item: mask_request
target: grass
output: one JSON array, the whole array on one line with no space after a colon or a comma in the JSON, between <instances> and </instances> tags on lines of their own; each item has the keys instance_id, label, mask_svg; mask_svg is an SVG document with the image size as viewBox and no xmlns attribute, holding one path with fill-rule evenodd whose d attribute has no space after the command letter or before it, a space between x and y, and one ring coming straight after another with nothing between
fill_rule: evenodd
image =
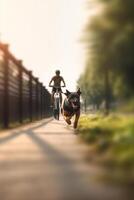
<instances>
[{"instance_id":1,"label":"grass","mask_svg":"<svg viewBox=\"0 0 134 200\"><path fill-rule=\"evenodd\" d=\"M121 104L116 110L118 110L120 112L129 113L133 113L134 103L134 98L133 98L129 100L128 101Z\"/></svg>"},{"instance_id":2,"label":"grass","mask_svg":"<svg viewBox=\"0 0 134 200\"><path fill-rule=\"evenodd\" d=\"M107 117L103 115L95 114L97 115L84 115L80 118L79 125L77 130L80 137L86 141L92 147L94 154L94 156L98 162L112 169L117 169L124 172L125 173L127 173L127 177L134 180L134 116L126 115L112 114Z\"/></svg>"}]
</instances>

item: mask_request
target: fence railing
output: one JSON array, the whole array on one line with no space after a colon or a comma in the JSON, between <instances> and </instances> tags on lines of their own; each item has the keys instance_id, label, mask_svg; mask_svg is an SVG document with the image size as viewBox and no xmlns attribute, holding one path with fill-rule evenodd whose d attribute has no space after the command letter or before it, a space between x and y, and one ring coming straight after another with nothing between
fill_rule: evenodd
<instances>
[{"instance_id":1,"label":"fence railing","mask_svg":"<svg viewBox=\"0 0 134 200\"><path fill-rule=\"evenodd\" d=\"M52 113L50 105L50 98L51 98L50 94L39 80L33 76L31 71L29 71L23 66L22 61L18 60L12 55L8 49L8 45L2 44L0 42L0 126L3 127L7 128L13 124L22 123L27 121L31 121L44 118L50 116L51 116Z\"/></svg>"}]
</instances>

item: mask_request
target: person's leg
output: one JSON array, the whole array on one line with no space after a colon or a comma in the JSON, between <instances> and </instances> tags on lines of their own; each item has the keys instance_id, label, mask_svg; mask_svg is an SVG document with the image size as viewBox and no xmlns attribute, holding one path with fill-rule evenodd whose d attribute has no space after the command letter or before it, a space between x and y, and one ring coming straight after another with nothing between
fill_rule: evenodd
<instances>
[{"instance_id":1,"label":"person's leg","mask_svg":"<svg viewBox=\"0 0 134 200\"><path fill-rule=\"evenodd\" d=\"M62 93L60 91L60 106L62 103Z\"/></svg>"}]
</instances>

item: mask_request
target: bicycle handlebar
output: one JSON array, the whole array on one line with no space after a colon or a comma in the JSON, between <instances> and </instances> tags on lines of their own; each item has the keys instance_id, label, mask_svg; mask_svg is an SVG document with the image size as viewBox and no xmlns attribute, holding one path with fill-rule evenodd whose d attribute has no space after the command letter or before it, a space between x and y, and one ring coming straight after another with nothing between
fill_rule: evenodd
<instances>
[{"instance_id":1,"label":"bicycle handlebar","mask_svg":"<svg viewBox=\"0 0 134 200\"><path fill-rule=\"evenodd\" d=\"M55 86L49 85L49 87L53 87L57 89L61 88L62 87L66 87L64 86Z\"/></svg>"}]
</instances>

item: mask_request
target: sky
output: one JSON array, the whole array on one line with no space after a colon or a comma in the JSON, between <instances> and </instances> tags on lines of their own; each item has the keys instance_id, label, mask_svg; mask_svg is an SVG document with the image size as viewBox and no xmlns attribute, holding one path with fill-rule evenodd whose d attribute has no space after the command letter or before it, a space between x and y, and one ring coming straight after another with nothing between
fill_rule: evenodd
<instances>
[{"instance_id":1,"label":"sky","mask_svg":"<svg viewBox=\"0 0 134 200\"><path fill-rule=\"evenodd\" d=\"M0 0L0 32L2 41L10 44L10 49L13 53L18 59L22 59L24 65L27 69L32 70L34 75L39 78L39 79L46 87L48 90L48 85L51 78L54 74L56 69L59 69L61 71L61 75L64 77L68 90L73 91L76 89L76 83L80 75L84 68L85 64L85 54L83 46L80 41L83 31L85 25L87 21L87 17L89 14L86 5L86 0Z\"/></svg>"}]
</instances>

